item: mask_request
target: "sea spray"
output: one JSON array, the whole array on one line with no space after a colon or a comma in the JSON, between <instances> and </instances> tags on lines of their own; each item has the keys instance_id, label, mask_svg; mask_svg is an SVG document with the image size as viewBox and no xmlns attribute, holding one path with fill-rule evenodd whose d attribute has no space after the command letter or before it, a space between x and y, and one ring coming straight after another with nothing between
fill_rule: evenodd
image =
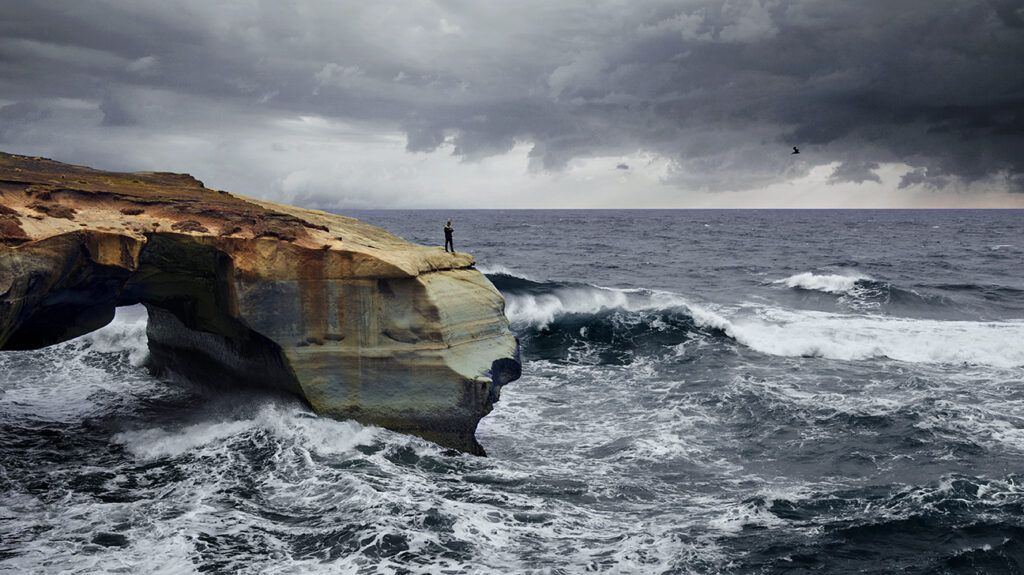
<instances>
[{"instance_id":1,"label":"sea spray","mask_svg":"<svg viewBox=\"0 0 1024 575\"><path fill-rule=\"evenodd\" d=\"M1024 319L1016 251L991 245L1024 245L1018 211L770 212L689 210L632 212L456 211L462 245L483 262L499 262L521 278L492 278L510 302L523 295L556 297L555 309L537 313L524 298L512 327L524 342L524 377L508 387L477 432L490 457L455 454L419 438L316 416L308 406L277 397L212 390L175 379L156 379L134 364L145 338L116 335L124 319L69 345L0 355L0 437L0 573L391 573L778 573L835 571L840 558L849 573L1020 573L1024 401L1020 367L994 367L1019 351L1016 322ZM857 297L770 283L800 271L838 275L843 268L870 276L878 307L856 308ZM357 214L406 236L435 237L439 227L427 212L386 211ZM840 360L862 349L885 355ZM626 230L609 249L609 230ZM970 351L963 365L952 350ZM722 233L709 239L704 222Z\"/></svg>"},{"instance_id":2,"label":"sea spray","mask_svg":"<svg viewBox=\"0 0 1024 575\"><path fill-rule=\"evenodd\" d=\"M849 294L857 289L859 283L868 280L873 280L869 276L852 272L848 274L816 274L812 272L805 272L774 281L773 284L780 284L792 288L796 288L834 294Z\"/></svg>"}]
</instances>

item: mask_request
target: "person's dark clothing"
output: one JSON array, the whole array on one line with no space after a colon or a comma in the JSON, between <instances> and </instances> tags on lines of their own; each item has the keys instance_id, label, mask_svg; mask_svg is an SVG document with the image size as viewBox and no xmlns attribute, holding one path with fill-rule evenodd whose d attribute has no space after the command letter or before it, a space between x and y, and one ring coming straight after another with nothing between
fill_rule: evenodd
<instances>
[{"instance_id":1,"label":"person's dark clothing","mask_svg":"<svg viewBox=\"0 0 1024 575\"><path fill-rule=\"evenodd\" d=\"M450 247L450 251L454 253L453 234L454 229L451 225L447 225L444 227L445 243L445 251L448 252Z\"/></svg>"}]
</instances>

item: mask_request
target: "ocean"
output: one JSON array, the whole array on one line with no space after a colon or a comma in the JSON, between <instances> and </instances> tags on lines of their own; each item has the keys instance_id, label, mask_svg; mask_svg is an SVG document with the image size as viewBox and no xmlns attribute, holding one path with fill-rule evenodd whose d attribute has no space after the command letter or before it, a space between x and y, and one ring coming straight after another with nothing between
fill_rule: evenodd
<instances>
[{"instance_id":1,"label":"ocean","mask_svg":"<svg viewBox=\"0 0 1024 575\"><path fill-rule=\"evenodd\" d=\"M523 378L507 386L477 435L490 457L465 456L415 438L352 422L319 418L296 399L247 390L238 381L214 388L147 374L144 312L128 307L98 332L40 351L0 353L0 573L481 573L992 574L1024 571L1024 211L346 211L417 243L442 245L444 221L453 219L456 249L470 252L507 301L506 312L524 347Z\"/></svg>"}]
</instances>

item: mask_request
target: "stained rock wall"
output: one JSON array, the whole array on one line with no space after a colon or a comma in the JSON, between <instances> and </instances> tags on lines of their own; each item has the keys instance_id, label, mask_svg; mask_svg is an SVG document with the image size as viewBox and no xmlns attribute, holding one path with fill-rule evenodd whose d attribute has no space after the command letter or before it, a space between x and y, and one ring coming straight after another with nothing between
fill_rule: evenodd
<instances>
[{"instance_id":1,"label":"stained rock wall","mask_svg":"<svg viewBox=\"0 0 1024 575\"><path fill-rule=\"evenodd\" d=\"M238 197L206 188L189 176L162 173L114 174L37 158L0 154L0 349L34 349L82 335L110 322L116 306L143 303L149 311L150 366L217 383L266 387L302 395L319 414L388 427L471 453L484 453L473 434L480 419L490 411L503 385L519 377L518 345L508 327L501 295L473 266L472 256L412 245L384 231L346 217Z\"/></svg>"}]
</instances>

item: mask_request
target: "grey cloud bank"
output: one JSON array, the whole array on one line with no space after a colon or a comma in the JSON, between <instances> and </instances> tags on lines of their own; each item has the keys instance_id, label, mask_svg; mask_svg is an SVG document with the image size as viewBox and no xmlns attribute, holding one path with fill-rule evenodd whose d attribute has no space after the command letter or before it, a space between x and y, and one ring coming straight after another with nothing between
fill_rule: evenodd
<instances>
[{"instance_id":1,"label":"grey cloud bank","mask_svg":"<svg viewBox=\"0 0 1024 575\"><path fill-rule=\"evenodd\" d=\"M923 0L840 2L809 1L553 2L263 2L21 1L0 21L0 148L113 169L172 169L192 172L212 185L317 207L420 206L484 207L611 206L868 206L963 205L1023 206L1024 186L1024 1Z\"/></svg>"}]
</instances>

